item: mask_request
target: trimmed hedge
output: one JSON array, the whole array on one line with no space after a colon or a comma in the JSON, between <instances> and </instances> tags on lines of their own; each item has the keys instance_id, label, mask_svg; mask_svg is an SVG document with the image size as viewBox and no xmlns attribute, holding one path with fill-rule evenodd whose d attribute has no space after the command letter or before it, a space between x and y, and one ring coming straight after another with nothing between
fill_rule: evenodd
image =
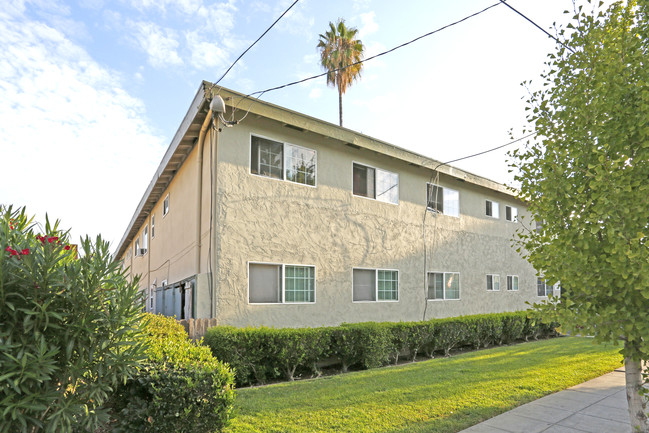
<instances>
[{"instance_id":1,"label":"trimmed hedge","mask_svg":"<svg viewBox=\"0 0 649 433\"><path fill-rule=\"evenodd\" d=\"M146 314L145 329L148 360L135 376L117 389L112 401L114 418L111 432L118 432L203 433L221 431L232 415L234 399L234 375L231 369L215 358L208 347L190 342L184 329L175 319L158 315Z\"/></svg>"},{"instance_id":2,"label":"trimmed hedge","mask_svg":"<svg viewBox=\"0 0 649 433\"><path fill-rule=\"evenodd\" d=\"M319 375L318 364L329 361L340 364L343 372L352 367L364 369L380 367L392 362L397 363L401 355L407 354L411 360L422 354L432 358L438 353L448 357L454 349L469 347L474 349L534 338L556 336L557 323L547 324L529 319L526 312L475 315L415 322L369 322L346 324L336 327L304 328L237 328L229 326L219 326L208 329L204 343L210 347L215 357L228 363L236 372L237 385L263 384L272 380L293 380L296 375Z\"/></svg>"}]
</instances>

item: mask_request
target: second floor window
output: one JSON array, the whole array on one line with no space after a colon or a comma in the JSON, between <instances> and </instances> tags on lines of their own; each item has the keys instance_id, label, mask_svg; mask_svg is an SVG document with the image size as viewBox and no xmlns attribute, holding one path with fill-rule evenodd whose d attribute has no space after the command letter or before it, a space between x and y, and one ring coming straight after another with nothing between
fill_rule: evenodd
<instances>
[{"instance_id":1,"label":"second floor window","mask_svg":"<svg viewBox=\"0 0 649 433\"><path fill-rule=\"evenodd\" d=\"M312 186L316 186L316 175L317 155L315 150L276 141L256 136L251 136L251 148L250 169L251 173L258 175L302 184Z\"/></svg>"},{"instance_id":2,"label":"second floor window","mask_svg":"<svg viewBox=\"0 0 649 433\"><path fill-rule=\"evenodd\" d=\"M459 191L429 183L427 186L427 209L437 213L458 217L459 217Z\"/></svg>"},{"instance_id":3,"label":"second floor window","mask_svg":"<svg viewBox=\"0 0 649 433\"><path fill-rule=\"evenodd\" d=\"M384 170L356 163L353 163L353 194L359 196L370 198L389 203L398 204L399 198L399 178L398 174Z\"/></svg>"}]
</instances>

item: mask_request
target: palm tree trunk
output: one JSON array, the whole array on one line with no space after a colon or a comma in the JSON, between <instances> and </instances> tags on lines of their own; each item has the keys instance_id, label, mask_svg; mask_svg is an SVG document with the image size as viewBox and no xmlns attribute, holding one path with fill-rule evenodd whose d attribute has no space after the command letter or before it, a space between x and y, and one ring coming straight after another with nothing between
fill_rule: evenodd
<instances>
[{"instance_id":1,"label":"palm tree trunk","mask_svg":"<svg viewBox=\"0 0 649 433\"><path fill-rule=\"evenodd\" d=\"M342 91L339 83L338 87L339 99L339 123L342 128L343 125L343 117L342 98Z\"/></svg>"}]
</instances>

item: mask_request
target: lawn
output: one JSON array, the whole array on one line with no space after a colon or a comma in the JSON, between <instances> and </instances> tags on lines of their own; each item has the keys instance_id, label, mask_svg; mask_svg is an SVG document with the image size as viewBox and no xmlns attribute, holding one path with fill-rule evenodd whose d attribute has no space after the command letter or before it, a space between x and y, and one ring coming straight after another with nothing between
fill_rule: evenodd
<instances>
[{"instance_id":1,"label":"lawn","mask_svg":"<svg viewBox=\"0 0 649 433\"><path fill-rule=\"evenodd\" d=\"M619 367L621 360L619 348L595 346L589 338L565 337L465 353L455 356L316 379L239 390L236 402L237 416L225 431L229 433L251 432L456 432L522 404L593 378Z\"/></svg>"}]
</instances>

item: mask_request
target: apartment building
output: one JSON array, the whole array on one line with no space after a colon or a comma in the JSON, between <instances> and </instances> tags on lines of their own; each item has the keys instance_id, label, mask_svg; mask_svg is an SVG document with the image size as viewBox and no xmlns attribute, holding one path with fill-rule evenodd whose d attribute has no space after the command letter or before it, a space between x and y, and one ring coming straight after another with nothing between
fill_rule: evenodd
<instances>
[{"instance_id":1,"label":"apartment building","mask_svg":"<svg viewBox=\"0 0 649 433\"><path fill-rule=\"evenodd\" d=\"M412 320L525 309L527 303L544 299L553 290L536 277L536 271L512 248L514 234L527 212L525 204L503 185L359 133L305 115L203 82L130 222L115 253L132 275L139 274L148 310L182 318L216 318L220 325L289 327L335 325L343 322Z\"/></svg>"}]
</instances>

